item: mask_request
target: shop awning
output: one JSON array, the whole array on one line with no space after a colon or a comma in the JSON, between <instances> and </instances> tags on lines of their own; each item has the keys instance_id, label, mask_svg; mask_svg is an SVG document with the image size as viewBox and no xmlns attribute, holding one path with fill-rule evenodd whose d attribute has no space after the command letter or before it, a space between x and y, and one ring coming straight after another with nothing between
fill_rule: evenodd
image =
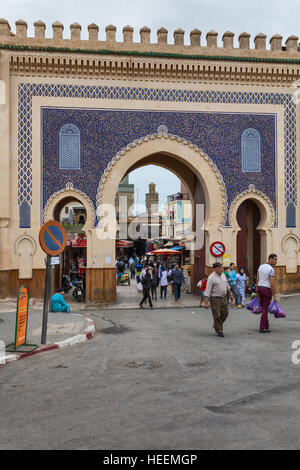
<instances>
[{"instance_id":1,"label":"shop awning","mask_svg":"<svg viewBox=\"0 0 300 470\"><path fill-rule=\"evenodd\" d=\"M125 240L116 240L116 247L132 247L134 246L134 242L133 241Z\"/></svg>"},{"instance_id":2,"label":"shop awning","mask_svg":"<svg viewBox=\"0 0 300 470\"><path fill-rule=\"evenodd\" d=\"M80 237L73 240L72 241L72 247L75 248L86 248L87 244L87 242L86 238L80 238Z\"/></svg>"},{"instance_id":3,"label":"shop awning","mask_svg":"<svg viewBox=\"0 0 300 470\"><path fill-rule=\"evenodd\" d=\"M167 249L163 248L165 249L159 249L151 252L152 255L176 255L176 251L175 251L171 249Z\"/></svg>"}]
</instances>

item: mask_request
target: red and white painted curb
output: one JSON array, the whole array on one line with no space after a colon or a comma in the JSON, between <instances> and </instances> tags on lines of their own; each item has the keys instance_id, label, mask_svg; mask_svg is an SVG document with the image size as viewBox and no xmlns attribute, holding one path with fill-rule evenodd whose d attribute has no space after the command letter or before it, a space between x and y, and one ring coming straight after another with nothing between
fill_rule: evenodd
<instances>
[{"instance_id":1,"label":"red and white painted curb","mask_svg":"<svg viewBox=\"0 0 300 470\"><path fill-rule=\"evenodd\" d=\"M93 338L95 335L96 330L94 321L87 317L87 327L83 333L67 339L63 341L52 344L42 345L33 351L32 352L18 353L11 354L13 353L6 354L0 351L0 365L15 361L27 357L43 352L45 352L57 349L64 349L71 346L83 343Z\"/></svg>"}]
</instances>

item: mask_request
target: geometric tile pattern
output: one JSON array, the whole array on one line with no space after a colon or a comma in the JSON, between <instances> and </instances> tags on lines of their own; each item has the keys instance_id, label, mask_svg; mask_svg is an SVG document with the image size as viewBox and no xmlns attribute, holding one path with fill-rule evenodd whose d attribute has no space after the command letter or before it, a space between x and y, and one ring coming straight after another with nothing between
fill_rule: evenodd
<instances>
[{"instance_id":1,"label":"geometric tile pattern","mask_svg":"<svg viewBox=\"0 0 300 470\"><path fill-rule=\"evenodd\" d=\"M276 129L276 118L274 114L228 113L197 111L165 111L121 109L68 108L51 106L42 108L42 159L41 163L43 180L42 188L43 204L55 193L65 186L71 180L75 188L82 191L96 204L99 182L108 166L116 155L150 135L154 135L164 124L168 134L180 142L189 142L199 151L199 159L203 153L207 154L221 176L226 187L228 204L231 204L232 200L254 183L257 190L265 193L272 202L275 212L277 207L276 174L276 149L275 145ZM66 171L59 169L59 132L66 121L79 127L81 139L81 169L77 171ZM261 172L241 172L241 137L244 130L251 128L259 129L261 137L260 155Z\"/></svg>"},{"instance_id":2,"label":"geometric tile pattern","mask_svg":"<svg viewBox=\"0 0 300 470\"><path fill-rule=\"evenodd\" d=\"M247 92L207 91L182 90L166 89L102 86L70 85L61 84L21 83L18 88L18 205L25 201L32 205L32 96L38 96L68 98L104 99L119 100L117 99L178 102L220 103L284 105L284 124L285 170L285 205L291 203L297 206L297 173L296 150L296 105L291 94L281 93Z\"/></svg>"}]
</instances>

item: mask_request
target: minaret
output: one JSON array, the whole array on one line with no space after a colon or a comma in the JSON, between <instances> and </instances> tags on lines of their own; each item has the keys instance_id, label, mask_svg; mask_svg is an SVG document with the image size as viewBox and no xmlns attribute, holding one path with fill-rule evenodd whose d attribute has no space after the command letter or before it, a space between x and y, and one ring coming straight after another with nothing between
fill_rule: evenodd
<instances>
[{"instance_id":1,"label":"minaret","mask_svg":"<svg viewBox=\"0 0 300 470\"><path fill-rule=\"evenodd\" d=\"M146 193L145 197L146 209L149 215L152 213L157 213L158 211L159 195L156 191L156 186L154 183L150 183L149 186L149 193Z\"/></svg>"}]
</instances>

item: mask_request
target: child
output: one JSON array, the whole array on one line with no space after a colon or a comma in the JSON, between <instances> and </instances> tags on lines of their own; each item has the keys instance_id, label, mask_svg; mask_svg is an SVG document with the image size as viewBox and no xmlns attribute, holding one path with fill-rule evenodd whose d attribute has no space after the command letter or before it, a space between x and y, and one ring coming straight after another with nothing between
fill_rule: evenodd
<instances>
[{"instance_id":1,"label":"child","mask_svg":"<svg viewBox=\"0 0 300 470\"><path fill-rule=\"evenodd\" d=\"M205 275L206 276L203 276L197 285L200 289L201 298L199 307L202 308L202 304L204 299L204 295L207 285L207 281L208 277Z\"/></svg>"}]
</instances>

